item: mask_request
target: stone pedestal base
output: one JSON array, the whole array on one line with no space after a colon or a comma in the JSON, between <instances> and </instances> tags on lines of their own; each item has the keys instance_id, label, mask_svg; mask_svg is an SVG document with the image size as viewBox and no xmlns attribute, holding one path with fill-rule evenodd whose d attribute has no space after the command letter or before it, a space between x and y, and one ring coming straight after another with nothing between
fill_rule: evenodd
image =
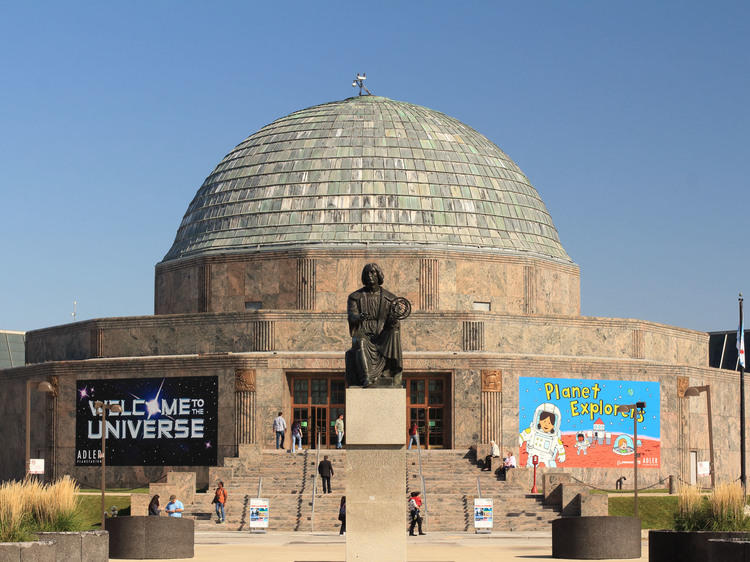
<instances>
[{"instance_id":1,"label":"stone pedestal base","mask_svg":"<svg viewBox=\"0 0 750 562\"><path fill-rule=\"evenodd\" d=\"M405 464L406 414L406 399L405 390L400 388L351 388L346 391L347 433L346 469L347 473L346 499L347 509L347 527L346 560L368 562L404 562L406 558L406 535L407 531L406 510L406 484L403 476Z\"/></svg>"}]
</instances>

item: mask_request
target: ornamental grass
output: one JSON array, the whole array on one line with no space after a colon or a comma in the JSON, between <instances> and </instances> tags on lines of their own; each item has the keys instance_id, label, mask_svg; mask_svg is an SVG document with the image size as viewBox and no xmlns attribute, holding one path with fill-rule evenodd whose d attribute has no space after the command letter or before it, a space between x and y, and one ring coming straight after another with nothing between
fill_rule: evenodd
<instances>
[{"instance_id":1,"label":"ornamental grass","mask_svg":"<svg viewBox=\"0 0 750 562\"><path fill-rule=\"evenodd\" d=\"M697 487L691 486L681 486L678 492L678 513L675 519L675 528L679 531L750 531L750 518L745 513L745 501L741 485L734 483L723 483L716 486L709 496L705 497Z\"/></svg>"},{"instance_id":2,"label":"ornamental grass","mask_svg":"<svg viewBox=\"0 0 750 562\"><path fill-rule=\"evenodd\" d=\"M76 531L81 529L81 519L77 510L78 504L77 499L78 485L68 475L51 484L43 484L35 480L27 479L21 482L10 481L0 484L0 542L12 542L34 540L34 533L45 531Z\"/></svg>"}]
</instances>

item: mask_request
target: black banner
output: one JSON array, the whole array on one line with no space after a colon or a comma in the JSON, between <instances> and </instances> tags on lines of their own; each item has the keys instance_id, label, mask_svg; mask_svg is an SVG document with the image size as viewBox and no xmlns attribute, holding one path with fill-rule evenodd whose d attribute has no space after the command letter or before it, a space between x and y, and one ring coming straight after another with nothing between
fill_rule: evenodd
<instances>
[{"instance_id":1,"label":"black banner","mask_svg":"<svg viewBox=\"0 0 750 562\"><path fill-rule=\"evenodd\" d=\"M129 379L78 380L76 384L76 466L89 466L100 465L101 436L101 411L94 406L97 401L121 405L122 413L107 412L106 429L106 463L113 466L156 465L189 466L216 466L216 451L218 432L218 376L203 377L174 377Z\"/></svg>"}]
</instances>

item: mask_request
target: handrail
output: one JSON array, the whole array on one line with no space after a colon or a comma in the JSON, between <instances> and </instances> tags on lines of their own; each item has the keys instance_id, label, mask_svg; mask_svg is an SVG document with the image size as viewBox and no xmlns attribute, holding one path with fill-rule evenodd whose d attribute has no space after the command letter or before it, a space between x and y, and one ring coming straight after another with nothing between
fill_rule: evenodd
<instances>
[{"instance_id":1,"label":"handrail","mask_svg":"<svg viewBox=\"0 0 750 562\"><path fill-rule=\"evenodd\" d=\"M257 498L261 498L262 488L262 476L259 476L258 491Z\"/></svg>"},{"instance_id":2,"label":"handrail","mask_svg":"<svg viewBox=\"0 0 750 562\"><path fill-rule=\"evenodd\" d=\"M421 448L420 438L419 435L419 431L417 431L416 435L415 433L417 444L418 458L419 474L421 482L421 489L422 501L424 512L424 522L426 527L428 518L427 501L426 490L422 467Z\"/></svg>"},{"instance_id":3,"label":"handrail","mask_svg":"<svg viewBox=\"0 0 750 562\"><path fill-rule=\"evenodd\" d=\"M478 475L477 477L477 496L478 498L482 498L483 497L481 492L480 479Z\"/></svg>"},{"instance_id":4,"label":"handrail","mask_svg":"<svg viewBox=\"0 0 750 562\"><path fill-rule=\"evenodd\" d=\"M311 533L314 532L315 508L316 487L317 483L317 468L319 464L319 460L321 443L321 434L318 430L317 435L317 445L315 467L313 474L312 496L311 523Z\"/></svg>"}]
</instances>

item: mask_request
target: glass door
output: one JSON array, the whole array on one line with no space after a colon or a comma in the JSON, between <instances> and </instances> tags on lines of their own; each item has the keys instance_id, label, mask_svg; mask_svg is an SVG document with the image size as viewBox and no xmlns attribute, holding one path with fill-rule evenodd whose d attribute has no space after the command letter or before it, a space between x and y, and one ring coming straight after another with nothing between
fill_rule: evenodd
<instances>
[{"instance_id":1,"label":"glass door","mask_svg":"<svg viewBox=\"0 0 750 562\"><path fill-rule=\"evenodd\" d=\"M301 374L289 376L289 381L292 392L292 408L294 420L301 422L303 447L313 448L317 446L318 435L320 435L321 448L336 447L336 437L335 430L333 425L339 414L345 414L345 384L344 377L340 375Z\"/></svg>"},{"instance_id":2,"label":"glass door","mask_svg":"<svg viewBox=\"0 0 750 562\"><path fill-rule=\"evenodd\" d=\"M436 376L407 376L409 426L416 422L420 444L423 448L443 448L449 446L449 429L447 425L449 405L446 394L447 379L444 375Z\"/></svg>"}]
</instances>

